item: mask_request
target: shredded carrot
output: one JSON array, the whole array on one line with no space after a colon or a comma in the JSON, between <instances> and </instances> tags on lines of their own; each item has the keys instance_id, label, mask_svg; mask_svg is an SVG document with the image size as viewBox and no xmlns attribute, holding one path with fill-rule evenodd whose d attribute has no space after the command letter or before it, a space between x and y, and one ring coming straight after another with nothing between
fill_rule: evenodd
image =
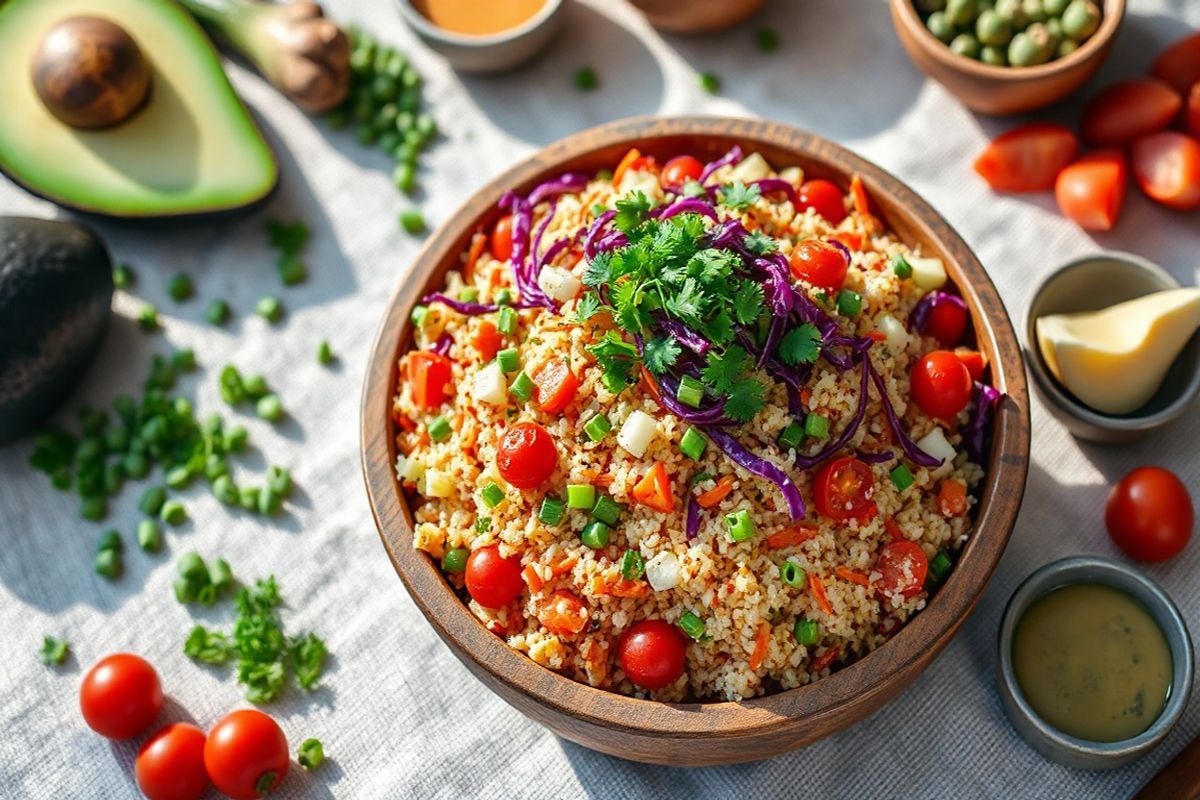
<instances>
[{"instance_id":1,"label":"shredded carrot","mask_svg":"<svg viewBox=\"0 0 1200 800\"><path fill-rule=\"evenodd\" d=\"M886 340L886 335L882 332L877 330L873 330L867 334L872 340L878 342Z\"/></svg>"},{"instance_id":2,"label":"shredded carrot","mask_svg":"<svg viewBox=\"0 0 1200 800\"><path fill-rule=\"evenodd\" d=\"M465 265L464 264L463 275L464 281L469 283L472 278L476 264L483 251L487 238L482 232L477 232L472 237L470 247Z\"/></svg>"},{"instance_id":3,"label":"shredded carrot","mask_svg":"<svg viewBox=\"0 0 1200 800\"><path fill-rule=\"evenodd\" d=\"M704 492L697 496L696 500L700 507L707 509L717 505L730 494L733 487L734 479L731 475L726 475L721 477L714 488Z\"/></svg>"},{"instance_id":4,"label":"shredded carrot","mask_svg":"<svg viewBox=\"0 0 1200 800\"><path fill-rule=\"evenodd\" d=\"M417 439L417 445L421 447L427 447L430 443L430 438L426 430L422 429L418 434Z\"/></svg>"},{"instance_id":5,"label":"shredded carrot","mask_svg":"<svg viewBox=\"0 0 1200 800\"><path fill-rule=\"evenodd\" d=\"M840 577L848 581L864 586L869 586L870 582L867 576L844 567L836 567L834 571Z\"/></svg>"},{"instance_id":6,"label":"shredded carrot","mask_svg":"<svg viewBox=\"0 0 1200 800\"><path fill-rule=\"evenodd\" d=\"M955 480L943 480L940 486L937 499L940 512L947 517L961 516L966 513L968 505L967 498L967 489L965 483Z\"/></svg>"},{"instance_id":7,"label":"shredded carrot","mask_svg":"<svg viewBox=\"0 0 1200 800\"><path fill-rule=\"evenodd\" d=\"M574 555L570 555L565 557L551 568L551 573L554 577L558 577L570 571L578 561L578 557Z\"/></svg>"},{"instance_id":8,"label":"shredded carrot","mask_svg":"<svg viewBox=\"0 0 1200 800\"><path fill-rule=\"evenodd\" d=\"M772 549L780 549L800 544L816 535L818 531L816 526L805 523L798 523L768 536L764 541L765 546Z\"/></svg>"},{"instance_id":9,"label":"shredded carrot","mask_svg":"<svg viewBox=\"0 0 1200 800\"><path fill-rule=\"evenodd\" d=\"M631 148L624 156L614 171L611 183L613 187L619 187L624 174L641 155L640 151L636 148Z\"/></svg>"},{"instance_id":10,"label":"shredded carrot","mask_svg":"<svg viewBox=\"0 0 1200 800\"><path fill-rule=\"evenodd\" d=\"M809 587L815 601L820 609L827 614L832 614L833 610L830 604L823 585L818 576L814 573L809 573Z\"/></svg>"},{"instance_id":11,"label":"shredded carrot","mask_svg":"<svg viewBox=\"0 0 1200 800\"><path fill-rule=\"evenodd\" d=\"M811 400L812 394L811 388L805 387L800 390L800 398L802 402L806 407Z\"/></svg>"},{"instance_id":12,"label":"shredded carrot","mask_svg":"<svg viewBox=\"0 0 1200 800\"><path fill-rule=\"evenodd\" d=\"M544 583L532 564L528 564L522 572L522 577L532 593L536 594L543 588Z\"/></svg>"},{"instance_id":13,"label":"shredded carrot","mask_svg":"<svg viewBox=\"0 0 1200 800\"><path fill-rule=\"evenodd\" d=\"M905 538L901 529L894 519L895 518L887 517L884 523L886 532L894 539L899 540Z\"/></svg>"},{"instance_id":14,"label":"shredded carrot","mask_svg":"<svg viewBox=\"0 0 1200 800\"><path fill-rule=\"evenodd\" d=\"M855 210L860 215L866 216L870 214L870 200L864 185L860 176L856 174L851 178L850 189Z\"/></svg>"},{"instance_id":15,"label":"shredded carrot","mask_svg":"<svg viewBox=\"0 0 1200 800\"><path fill-rule=\"evenodd\" d=\"M599 472L592 469L584 469L579 472L589 484L600 487L606 487L611 486L615 479L613 475Z\"/></svg>"},{"instance_id":16,"label":"shredded carrot","mask_svg":"<svg viewBox=\"0 0 1200 800\"><path fill-rule=\"evenodd\" d=\"M490 272L488 280L489 286L492 290L496 288L502 283L504 266L502 265L497 265Z\"/></svg>"},{"instance_id":17,"label":"shredded carrot","mask_svg":"<svg viewBox=\"0 0 1200 800\"><path fill-rule=\"evenodd\" d=\"M640 367L639 386L657 402L661 402L661 397L657 382L646 366L643 363Z\"/></svg>"},{"instance_id":18,"label":"shredded carrot","mask_svg":"<svg viewBox=\"0 0 1200 800\"><path fill-rule=\"evenodd\" d=\"M768 652L770 637L770 627L768 623L764 622L760 624L756 636L754 649L750 656L749 663L750 669L756 671L760 668Z\"/></svg>"}]
</instances>

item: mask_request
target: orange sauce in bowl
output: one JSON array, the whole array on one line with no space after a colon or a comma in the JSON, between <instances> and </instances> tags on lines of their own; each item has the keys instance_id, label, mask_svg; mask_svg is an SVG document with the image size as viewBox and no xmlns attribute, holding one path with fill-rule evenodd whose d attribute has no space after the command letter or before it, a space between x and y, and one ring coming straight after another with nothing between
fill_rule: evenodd
<instances>
[{"instance_id":1,"label":"orange sauce in bowl","mask_svg":"<svg viewBox=\"0 0 1200 800\"><path fill-rule=\"evenodd\" d=\"M547 0L412 0L413 7L433 24L447 31L460 34L482 36L500 33L519 26L537 14L546 4Z\"/></svg>"}]
</instances>

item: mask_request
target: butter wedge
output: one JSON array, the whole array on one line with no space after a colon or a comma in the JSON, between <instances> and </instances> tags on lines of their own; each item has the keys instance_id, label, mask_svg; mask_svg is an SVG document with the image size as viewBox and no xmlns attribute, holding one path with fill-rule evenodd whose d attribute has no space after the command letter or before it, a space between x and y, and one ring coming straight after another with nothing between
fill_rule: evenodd
<instances>
[{"instance_id":1,"label":"butter wedge","mask_svg":"<svg viewBox=\"0 0 1200 800\"><path fill-rule=\"evenodd\" d=\"M1109 414L1125 414L1138 409L1150 400L1161 384L1169 368L1200 325L1200 288L1181 288L1154 293L1093 312L1044 316L1035 321L1038 345L1046 365L1058 380L1082 402L1095 410Z\"/></svg>"}]
</instances>

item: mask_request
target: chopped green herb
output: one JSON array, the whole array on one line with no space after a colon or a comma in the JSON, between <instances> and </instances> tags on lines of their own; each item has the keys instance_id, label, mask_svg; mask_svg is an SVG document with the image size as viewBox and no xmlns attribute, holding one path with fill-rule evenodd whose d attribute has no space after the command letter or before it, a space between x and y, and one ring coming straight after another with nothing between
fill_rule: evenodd
<instances>
[{"instance_id":1,"label":"chopped green herb","mask_svg":"<svg viewBox=\"0 0 1200 800\"><path fill-rule=\"evenodd\" d=\"M699 74L698 79L701 89L710 94L716 94L720 89L720 80L716 74L706 71Z\"/></svg>"},{"instance_id":2,"label":"chopped green herb","mask_svg":"<svg viewBox=\"0 0 1200 800\"><path fill-rule=\"evenodd\" d=\"M745 541L753 537L756 532L756 528L749 511L742 509L726 516L726 520L729 530L730 539L735 542L740 542Z\"/></svg>"},{"instance_id":3,"label":"chopped green herb","mask_svg":"<svg viewBox=\"0 0 1200 800\"><path fill-rule=\"evenodd\" d=\"M607 546L611 536L611 528L603 522L596 521L589 524L584 528L580 535L580 540L583 545L594 550L598 550Z\"/></svg>"},{"instance_id":4,"label":"chopped green herb","mask_svg":"<svg viewBox=\"0 0 1200 800\"><path fill-rule=\"evenodd\" d=\"M563 501L553 496L547 496L543 500L538 512L538 517L539 521L546 525L555 526L561 522L565 514L565 505Z\"/></svg>"},{"instance_id":5,"label":"chopped green herb","mask_svg":"<svg viewBox=\"0 0 1200 800\"><path fill-rule=\"evenodd\" d=\"M784 429L780 434L778 438L779 443L786 449L797 449L803 441L805 434L805 430L804 426L792 420Z\"/></svg>"},{"instance_id":6,"label":"chopped green herb","mask_svg":"<svg viewBox=\"0 0 1200 800\"><path fill-rule=\"evenodd\" d=\"M822 337L820 331L812 323L805 323L788 331L781 339L778 350L780 356L785 363L793 366L815 362L819 355L822 343Z\"/></svg>"},{"instance_id":7,"label":"chopped green herb","mask_svg":"<svg viewBox=\"0 0 1200 800\"><path fill-rule=\"evenodd\" d=\"M233 651L232 644L225 634L207 629L201 625L197 625L192 628L185 642L183 652L191 658L202 662L214 664L223 664L228 661Z\"/></svg>"},{"instance_id":8,"label":"chopped green herb","mask_svg":"<svg viewBox=\"0 0 1200 800\"><path fill-rule=\"evenodd\" d=\"M679 448L680 452L687 457L698 461L703 455L707 447L708 441L706 437L694 426L689 426L685 431L680 441Z\"/></svg>"},{"instance_id":9,"label":"chopped green herb","mask_svg":"<svg viewBox=\"0 0 1200 800\"><path fill-rule=\"evenodd\" d=\"M704 620L691 611L686 611L680 618L678 622L679 628L688 636L694 640L699 641L705 637L706 629L706 624Z\"/></svg>"},{"instance_id":10,"label":"chopped green herb","mask_svg":"<svg viewBox=\"0 0 1200 800\"><path fill-rule=\"evenodd\" d=\"M633 580L640 579L644 574L645 567L644 558L639 551L631 549L627 549L622 556L620 563L620 570L623 578L627 580Z\"/></svg>"},{"instance_id":11,"label":"chopped green herb","mask_svg":"<svg viewBox=\"0 0 1200 800\"><path fill-rule=\"evenodd\" d=\"M598 78L594 69L590 66L584 66L577 70L574 76L575 87L581 91L590 91L596 89L599 84Z\"/></svg>"},{"instance_id":12,"label":"chopped green herb","mask_svg":"<svg viewBox=\"0 0 1200 800\"><path fill-rule=\"evenodd\" d=\"M737 210L743 210L752 206L761 199L761 190L757 184L747 185L736 181L733 185L722 187L720 191L720 201L724 205Z\"/></svg>"},{"instance_id":13,"label":"chopped green herb","mask_svg":"<svg viewBox=\"0 0 1200 800\"><path fill-rule=\"evenodd\" d=\"M314 738L310 738L303 741L299 748L297 755L297 761L301 767L309 771L315 770L321 766L325 758L322 742Z\"/></svg>"},{"instance_id":14,"label":"chopped green herb","mask_svg":"<svg viewBox=\"0 0 1200 800\"><path fill-rule=\"evenodd\" d=\"M590 484L569 484L567 487L567 504L569 508L576 509L589 510L594 507L596 495L595 487Z\"/></svg>"},{"instance_id":15,"label":"chopped green herb","mask_svg":"<svg viewBox=\"0 0 1200 800\"><path fill-rule=\"evenodd\" d=\"M597 499L592 509L592 514L595 519L610 526L616 525L625 509L623 505L617 502L607 495L600 495Z\"/></svg>"},{"instance_id":16,"label":"chopped green herb","mask_svg":"<svg viewBox=\"0 0 1200 800\"><path fill-rule=\"evenodd\" d=\"M190 277L185 274L177 274L170 279L167 286L167 291L170 297L176 302L182 302L192 297L194 293L194 288Z\"/></svg>"},{"instance_id":17,"label":"chopped green herb","mask_svg":"<svg viewBox=\"0 0 1200 800\"><path fill-rule=\"evenodd\" d=\"M58 666L63 664L67 657L69 650L68 643L64 640L49 636L45 636L41 650L41 658L44 664L48 666Z\"/></svg>"}]
</instances>

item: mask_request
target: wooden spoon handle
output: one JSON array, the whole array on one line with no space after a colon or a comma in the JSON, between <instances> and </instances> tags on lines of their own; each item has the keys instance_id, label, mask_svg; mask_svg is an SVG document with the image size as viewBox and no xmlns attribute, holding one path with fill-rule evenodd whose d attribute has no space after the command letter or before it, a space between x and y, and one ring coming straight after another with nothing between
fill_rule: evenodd
<instances>
[{"instance_id":1,"label":"wooden spoon handle","mask_svg":"<svg viewBox=\"0 0 1200 800\"><path fill-rule=\"evenodd\" d=\"M1167 798L1174 800L1195 800L1200 797L1200 736L1189 744L1153 778L1143 788L1132 800L1161 800Z\"/></svg>"}]
</instances>

